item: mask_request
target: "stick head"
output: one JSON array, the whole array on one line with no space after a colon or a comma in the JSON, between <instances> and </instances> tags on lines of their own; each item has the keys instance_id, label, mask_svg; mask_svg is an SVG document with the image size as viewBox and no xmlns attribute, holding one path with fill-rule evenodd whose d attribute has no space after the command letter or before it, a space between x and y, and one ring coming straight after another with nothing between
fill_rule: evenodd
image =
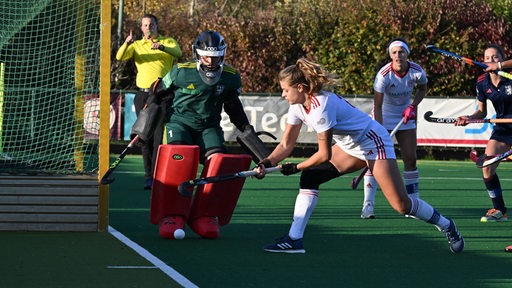
<instances>
[{"instance_id":1,"label":"stick head","mask_svg":"<svg viewBox=\"0 0 512 288\"><path fill-rule=\"evenodd\" d=\"M434 44L428 44L427 46L426 44L426 49L427 51L431 51L435 49L438 49L436 45Z\"/></svg>"},{"instance_id":2,"label":"stick head","mask_svg":"<svg viewBox=\"0 0 512 288\"><path fill-rule=\"evenodd\" d=\"M353 190L357 189L358 183L356 179L357 178L353 178L351 183L351 187L352 189Z\"/></svg>"},{"instance_id":3,"label":"stick head","mask_svg":"<svg viewBox=\"0 0 512 288\"><path fill-rule=\"evenodd\" d=\"M179 194L185 197L191 197L192 195L192 191L194 184L189 181L186 181L179 184L178 189Z\"/></svg>"},{"instance_id":4,"label":"stick head","mask_svg":"<svg viewBox=\"0 0 512 288\"><path fill-rule=\"evenodd\" d=\"M115 179L116 178L103 177L105 178L102 178L100 182L101 182L102 185L107 185L112 183Z\"/></svg>"},{"instance_id":5,"label":"stick head","mask_svg":"<svg viewBox=\"0 0 512 288\"><path fill-rule=\"evenodd\" d=\"M478 152L475 150L471 150L470 155L470 159L474 162L476 163L478 160Z\"/></svg>"},{"instance_id":6,"label":"stick head","mask_svg":"<svg viewBox=\"0 0 512 288\"><path fill-rule=\"evenodd\" d=\"M490 158L485 154L483 154L479 156L476 161L476 166L479 168L483 168L484 166L484 162Z\"/></svg>"}]
</instances>

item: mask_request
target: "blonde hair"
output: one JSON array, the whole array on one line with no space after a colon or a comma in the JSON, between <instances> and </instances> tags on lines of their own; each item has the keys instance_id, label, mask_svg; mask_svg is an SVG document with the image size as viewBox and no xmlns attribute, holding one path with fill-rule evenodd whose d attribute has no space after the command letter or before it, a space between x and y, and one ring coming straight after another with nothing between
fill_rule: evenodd
<instances>
[{"instance_id":1,"label":"blonde hair","mask_svg":"<svg viewBox=\"0 0 512 288\"><path fill-rule=\"evenodd\" d=\"M335 75L330 73L325 70L318 64L303 58L296 60L296 64L287 67L281 70L278 77L279 81L288 81L288 84L292 87L297 87L297 85L301 84L309 88L309 94L320 92L324 87L324 85L339 85L339 78Z\"/></svg>"}]
</instances>

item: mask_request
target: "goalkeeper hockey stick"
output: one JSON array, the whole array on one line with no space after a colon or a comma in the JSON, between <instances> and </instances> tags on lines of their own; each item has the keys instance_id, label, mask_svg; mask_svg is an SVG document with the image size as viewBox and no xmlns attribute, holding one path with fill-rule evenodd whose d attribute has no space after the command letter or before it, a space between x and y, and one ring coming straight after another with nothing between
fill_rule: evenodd
<instances>
[{"instance_id":1,"label":"goalkeeper hockey stick","mask_svg":"<svg viewBox=\"0 0 512 288\"><path fill-rule=\"evenodd\" d=\"M221 182L235 179L240 178L244 178L257 175L259 173L253 170L247 170L249 171L244 171L228 174L206 177L199 178L183 182L178 186L178 191L182 196L187 197L191 197L192 193L189 188L199 185L203 185L205 184ZM266 172L272 172L281 170L280 166L266 168Z\"/></svg>"},{"instance_id":2,"label":"goalkeeper hockey stick","mask_svg":"<svg viewBox=\"0 0 512 288\"><path fill-rule=\"evenodd\" d=\"M124 158L129 150L130 149L139 141L139 135L136 135L129 143L127 146L121 153L115 161L111 164L109 168L106 172L101 179L101 183L102 185L106 185L111 183L116 179L112 178L109 178L110 176Z\"/></svg>"},{"instance_id":3,"label":"goalkeeper hockey stick","mask_svg":"<svg viewBox=\"0 0 512 288\"><path fill-rule=\"evenodd\" d=\"M427 111L424 115L424 119L428 122L436 123L451 124L455 123L457 120L457 118L448 118L432 117L433 113L432 111ZM499 119L467 119L466 121L469 123L512 123L512 119L508 118L501 118Z\"/></svg>"},{"instance_id":4,"label":"goalkeeper hockey stick","mask_svg":"<svg viewBox=\"0 0 512 288\"><path fill-rule=\"evenodd\" d=\"M487 154L481 154L483 155L479 156L476 162L476 166L479 168L482 168L496 163L507 159L512 155L512 150L510 150L502 154L491 156L485 155Z\"/></svg>"},{"instance_id":5,"label":"goalkeeper hockey stick","mask_svg":"<svg viewBox=\"0 0 512 288\"><path fill-rule=\"evenodd\" d=\"M156 125L158 125L157 120L159 116L159 106L154 103L150 103L148 106L147 102L139 113L135 122L132 127L130 134L130 138L133 137L133 138L128 145L122 152L116 160L111 164L109 168L105 174L101 179L101 184L105 185L112 183L115 179L113 178L109 178L110 176L120 163L126 155L129 149L139 142L145 142L150 139L154 132Z\"/></svg>"},{"instance_id":6,"label":"goalkeeper hockey stick","mask_svg":"<svg viewBox=\"0 0 512 288\"><path fill-rule=\"evenodd\" d=\"M351 186L354 191L364 177L369 168L366 166L357 177L352 179ZM405 117L400 120L390 134L391 137L393 137L396 133L403 122Z\"/></svg>"},{"instance_id":7,"label":"goalkeeper hockey stick","mask_svg":"<svg viewBox=\"0 0 512 288\"><path fill-rule=\"evenodd\" d=\"M443 56L451 58L458 61L485 69L488 67L485 63L475 61L469 58L464 57L460 55L440 49L435 45L431 44L426 46L426 50L429 51L440 54ZM509 73L504 71L494 71L492 72L496 73L501 76L510 79L512 79L512 74Z\"/></svg>"}]
</instances>

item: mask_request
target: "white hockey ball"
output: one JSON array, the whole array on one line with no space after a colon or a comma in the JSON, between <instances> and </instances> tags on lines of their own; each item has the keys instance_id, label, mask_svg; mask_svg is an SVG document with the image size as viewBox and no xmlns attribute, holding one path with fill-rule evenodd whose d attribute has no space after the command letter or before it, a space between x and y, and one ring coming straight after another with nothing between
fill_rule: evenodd
<instances>
[{"instance_id":1,"label":"white hockey ball","mask_svg":"<svg viewBox=\"0 0 512 288\"><path fill-rule=\"evenodd\" d=\"M176 229L174 232L174 238L179 240L185 238L185 233L183 229Z\"/></svg>"}]
</instances>

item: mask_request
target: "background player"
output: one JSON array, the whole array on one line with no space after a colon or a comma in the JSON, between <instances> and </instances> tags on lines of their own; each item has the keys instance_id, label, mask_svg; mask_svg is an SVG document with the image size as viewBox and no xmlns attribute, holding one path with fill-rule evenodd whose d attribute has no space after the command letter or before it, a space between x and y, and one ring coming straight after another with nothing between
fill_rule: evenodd
<instances>
[{"instance_id":1,"label":"background player","mask_svg":"<svg viewBox=\"0 0 512 288\"><path fill-rule=\"evenodd\" d=\"M400 152L404 165L403 175L407 193L413 197L419 197L419 174L417 166L417 146L416 113L417 107L426 95L428 82L425 71L417 64L408 60L410 50L405 40L400 37L391 41L387 48L391 61L382 67L376 75L374 83L374 98L373 117L390 132L402 118L404 122L395 135L400 148ZM377 186L376 180L369 169L364 178L364 199L361 214L362 219L374 218L375 197ZM410 99L416 89L412 103Z\"/></svg>"},{"instance_id":2,"label":"background player","mask_svg":"<svg viewBox=\"0 0 512 288\"><path fill-rule=\"evenodd\" d=\"M496 112L496 118L512 118L512 80L502 77L495 73L488 72L478 77L476 88L478 104L477 110L471 115L460 116L455 123L456 126L464 126L468 124L467 119L481 119L487 117L487 100L491 101ZM483 177L483 181L489 196L493 204L493 208L489 209L485 215L481 217L481 222L496 222L508 220L507 209L503 197L503 192L499 178L496 172L499 162L495 164L482 168ZM512 143L512 124L504 124L498 123L494 125L493 131L486 146L485 154L490 155L495 155L503 153L511 149ZM503 49L499 45L491 44L486 47L484 51L484 58L485 62L496 63L499 70L505 57Z\"/></svg>"}]
</instances>

